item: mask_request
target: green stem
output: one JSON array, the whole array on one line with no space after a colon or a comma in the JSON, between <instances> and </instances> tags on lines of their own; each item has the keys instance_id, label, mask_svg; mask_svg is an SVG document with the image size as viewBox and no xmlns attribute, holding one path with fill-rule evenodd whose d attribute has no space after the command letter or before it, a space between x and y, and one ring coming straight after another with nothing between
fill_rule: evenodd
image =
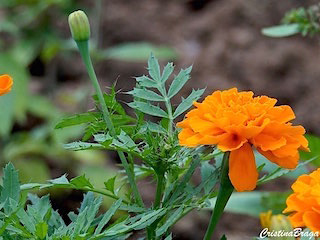
<instances>
[{"instance_id":1,"label":"green stem","mask_svg":"<svg viewBox=\"0 0 320 240\"><path fill-rule=\"evenodd\" d=\"M157 184L156 195L155 199L154 206L155 209L159 209L161 206L161 202L163 191L163 187L165 178L163 173L159 173L158 175L157 173ZM161 220L161 218L151 224L147 229L147 239L150 240L156 239L155 234L155 229L156 229L158 224Z\"/></svg>"},{"instance_id":2,"label":"green stem","mask_svg":"<svg viewBox=\"0 0 320 240\"><path fill-rule=\"evenodd\" d=\"M161 203L162 194L163 190L164 179L164 175L162 174L158 174L157 177L157 184L156 195L155 199L154 208L157 209L160 207Z\"/></svg>"},{"instance_id":3,"label":"green stem","mask_svg":"<svg viewBox=\"0 0 320 240\"><path fill-rule=\"evenodd\" d=\"M75 189L85 191L89 191L101 194L102 195L112 198L116 200L120 199L120 198L114 195L108 193L102 190L98 189L95 189L83 187L81 188L72 188ZM128 204L129 204L128 201L124 200L122 200L123 203Z\"/></svg>"},{"instance_id":4,"label":"green stem","mask_svg":"<svg viewBox=\"0 0 320 240\"><path fill-rule=\"evenodd\" d=\"M168 113L169 123L168 130L169 136L171 136L173 131L173 118L172 107L170 101L166 96L165 98L165 103Z\"/></svg>"},{"instance_id":5,"label":"green stem","mask_svg":"<svg viewBox=\"0 0 320 240\"><path fill-rule=\"evenodd\" d=\"M88 41L77 41L78 48L85 64L88 73L96 92L98 99L103 115L104 120L108 129L112 137L116 135L115 129L111 120L110 114L105 102L99 83L94 70L89 52L89 45ZM140 206L144 206L141 196L139 192L135 181L134 172L130 167L126 158L123 152L119 151L118 150L118 154L124 168L128 177L129 182L131 186L135 199Z\"/></svg>"},{"instance_id":6,"label":"green stem","mask_svg":"<svg viewBox=\"0 0 320 240\"><path fill-rule=\"evenodd\" d=\"M231 195L234 189L232 183L231 183L228 175L229 169L229 158L230 152L226 152L223 158L220 183L220 187L219 191L215 205L211 218L207 231L205 235L204 240L210 240L217 224Z\"/></svg>"}]
</instances>

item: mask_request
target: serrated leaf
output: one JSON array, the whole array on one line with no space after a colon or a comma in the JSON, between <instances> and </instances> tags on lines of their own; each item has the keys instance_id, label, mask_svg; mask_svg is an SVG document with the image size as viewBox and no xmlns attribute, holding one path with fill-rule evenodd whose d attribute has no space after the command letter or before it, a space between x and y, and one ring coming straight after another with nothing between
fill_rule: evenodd
<instances>
[{"instance_id":1,"label":"serrated leaf","mask_svg":"<svg viewBox=\"0 0 320 240\"><path fill-rule=\"evenodd\" d=\"M3 181L3 187L1 192L0 201L2 203L11 199L16 200L14 201L19 202L20 196L20 188L18 172L14 167L12 163L8 163L5 167L3 171L4 172ZM6 210L6 205L5 208Z\"/></svg>"},{"instance_id":2,"label":"serrated leaf","mask_svg":"<svg viewBox=\"0 0 320 240\"><path fill-rule=\"evenodd\" d=\"M58 129L67 127L81 124L94 122L98 120L102 116L101 113L81 113L83 114L79 114L72 116L71 116L61 119L57 125L56 124L55 129Z\"/></svg>"},{"instance_id":3,"label":"serrated leaf","mask_svg":"<svg viewBox=\"0 0 320 240\"><path fill-rule=\"evenodd\" d=\"M157 82L153 81L153 80L146 76L142 76L140 77L136 77L136 80L141 87L156 88L159 86Z\"/></svg>"},{"instance_id":4,"label":"serrated leaf","mask_svg":"<svg viewBox=\"0 0 320 240\"><path fill-rule=\"evenodd\" d=\"M204 186L205 195L206 194L208 194L212 189L216 183L216 179L213 177L211 176L214 174L215 170L215 168L207 162L203 162L201 166L201 181L202 183L206 183Z\"/></svg>"},{"instance_id":5,"label":"serrated leaf","mask_svg":"<svg viewBox=\"0 0 320 240\"><path fill-rule=\"evenodd\" d=\"M172 233L171 233L163 240L172 240L173 238L172 237Z\"/></svg>"},{"instance_id":6,"label":"serrated leaf","mask_svg":"<svg viewBox=\"0 0 320 240\"><path fill-rule=\"evenodd\" d=\"M108 224L108 223L112 217L119 208L121 206L122 200L121 198L114 203L112 205L109 209L103 216L97 227L95 231L95 234L99 234L102 230L105 225Z\"/></svg>"},{"instance_id":7,"label":"serrated leaf","mask_svg":"<svg viewBox=\"0 0 320 240\"><path fill-rule=\"evenodd\" d=\"M150 90L144 89L135 88L131 91L127 93L131 95L132 95L137 98L140 98L145 100L154 101L164 101L164 98L158 94Z\"/></svg>"},{"instance_id":8,"label":"serrated leaf","mask_svg":"<svg viewBox=\"0 0 320 240\"><path fill-rule=\"evenodd\" d=\"M36 236L41 239L45 239L46 236L48 231L48 227L47 223L43 222L41 222L37 224L36 227Z\"/></svg>"},{"instance_id":9,"label":"serrated leaf","mask_svg":"<svg viewBox=\"0 0 320 240\"><path fill-rule=\"evenodd\" d=\"M85 175L81 175L83 176L79 176L74 178L70 180L70 183L79 188L87 187L92 188L93 188L93 186L90 182L89 179L86 178Z\"/></svg>"},{"instance_id":10,"label":"serrated leaf","mask_svg":"<svg viewBox=\"0 0 320 240\"><path fill-rule=\"evenodd\" d=\"M79 213L80 212L86 211L84 210L91 205L95 199L93 192L86 192L88 193L84 194L84 196L83 200L79 209Z\"/></svg>"},{"instance_id":11,"label":"serrated leaf","mask_svg":"<svg viewBox=\"0 0 320 240\"><path fill-rule=\"evenodd\" d=\"M146 122L141 128L139 131L139 133L143 133L147 131L150 131L156 133L164 133L165 135L166 131L161 125L151 122Z\"/></svg>"},{"instance_id":12,"label":"serrated leaf","mask_svg":"<svg viewBox=\"0 0 320 240\"><path fill-rule=\"evenodd\" d=\"M190 74L192 69L192 66L190 66L190 67L186 69L182 69L179 73L174 79L170 86L168 93L168 97L171 98L178 93L181 89L186 83L190 78Z\"/></svg>"},{"instance_id":13,"label":"serrated leaf","mask_svg":"<svg viewBox=\"0 0 320 240\"><path fill-rule=\"evenodd\" d=\"M116 136L116 138L114 138L111 144L111 146L119 147L123 149L132 150L136 150L134 151L139 152L139 150L137 146L134 141L130 138L130 136L123 131L121 131L120 135Z\"/></svg>"},{"instance_id":14,"label":"serrated leaf","mask_svg":"<svg viewBox=\"0 0 320 240\"><path fill-rule=\"evenodd\" d=\"M115 184L116 176L113 177L109 179L105 182L104 181L105 188L114 194Z\"/></svg>"},{"instance_id":15,"label":"serrated leaf","mask_svg":"<svg viewBox=\"0 0 320 240\"><path fill-rule=\"evenodd\" d=\"M144 213L135 217L138 219L140 219L139 220L130 225L129 224L130 229L139 230L145 228L146 226L150 226L150 224L151 224L166 213L167 210L165 209L157 209L159 210L155 210L148 212L150 213Z\"/></svg>"},{"instance_id":16,"label":"serrated leaf","mask_svg":"<svg viewBox=\"0 0 320 240\"><path fill-rule=\"evenodd\" d=\"M161 80L160 71L160 67L158 61L152 53L151 54L148 60L148 68L149 74L152 78L154 80L157 82L160 82Z\"/></svg>"},{"instance_id":17,"label":"serrated leaf","mask_svg":"<svg viewBox=\"0 0 320 240\"><path fill-rule=\"evenodd\" d=\"M69 150L77 151L81 150L98 149L104 149L104 146L98 143L90 143L78 141L79 142L74 142L62 145L64 146L64 149Z\"/></svg>"},{"instance_id":18,"label":"serrated leaf","mask_svg":"<svg viewBox=\"0 0 320 240\"><path fill-rule=\"evenodd\" d=\"M193 104L196 101L201 97L205 90L206 89L199 89L197 90L192 90L192 92L186 99L182 98L182 100L178 107L176 109L173 115L174 118L176 118L190 108Z\"/></svg>"},{"instance_id":19,"label":"serrated leaf","mask_svg":"<svg viewBox=\"0 0 320 240\"><path fill-rule=\"evenodd\" d=\"M21 208L17 213L17 215L19 218L19 219L24 226L32 233L36 232L35 231L35 224L32 218L27 214L25 210Z\"/></svg>"},{"instance_id":20,"label":"serrated leaf","mask_svg":"<svg viewBox=\"0 0 320 240\"><path fill-rule=\"evenodd\" d=\"M117 102L116 98L115 85L112 85L111 89L111 93L109 94L104 93L103 95L105 102L105 103L109 109L111 113L116 112L121 115L125 115L125 111L121 104ZM98 106L98 99L97 95L94 95L93 98L97 104Z\"/></svg>"},{"instance_id":21,"label":"serrated leaf","mask_svg":"<svg viewBox=\"0 0 320 240\"><path fill-rule=\"evenodd\" d=\"M299 28L299 24L287 24L285 25L281 25L265 28L262 29L262 34L269 37L286 37L294 35L300 32Z\"/></svg>"},{"instance_id":22,"label":"serrated leaf","mask_svg":"<svg viewBox=\"0 0 320 240\"><path fill-rule=\"evenodd\" d=\"M109 132L106 134L95 134L94 136L94 140L99 143L103 143L107 141L110 141L114 138L110 136Z\"/></svg>"},{"instance_id":23,"label":"serrated leaf","mask_svg":"<svg viewBox=\"0 0 320 240\"><path fill-rule=\"evenodd\" d=\"M161 77L161 81L162 83L166 82L172 73L174 69L173 63L169 62L171 63L169 63L165 66Z\"/></svg>"},{"instance_id":24,"label":"serrated leaf","mask_svg":"<svg viewBox=\"0 0 320 240\"><path fill-rule=\"evenodd\" d=\"M142 102L138 102L136 101L128 104L130 107L138 110L149 115L154 116L166 118L168 118L168 114L158 106L153 105L149 103Z\"/></svg>"},{"instance_id":25,"label":"serrated leaf","mask_svg":"<svg viewBox=\"0 0 320 240\"><path fill-rule=\"evenodd\" d=\"M182 206L180 206L165 222L160 228L156 230L156 235L157 237L161 236L177 221L183 213L184 207Z\"/></svg>"},{"instance_id":26,"label":"serrated leaf","mask_svg":"<svg viewBox=\"0 0 320 240\"><path fill-rule=\"evenodd\" d=\"M67 178L66 179L66 174L62 175L61 177L49 180L48 181L49 183L57 185L68 185L70 184Z\"/></svg>"}]
</instances>

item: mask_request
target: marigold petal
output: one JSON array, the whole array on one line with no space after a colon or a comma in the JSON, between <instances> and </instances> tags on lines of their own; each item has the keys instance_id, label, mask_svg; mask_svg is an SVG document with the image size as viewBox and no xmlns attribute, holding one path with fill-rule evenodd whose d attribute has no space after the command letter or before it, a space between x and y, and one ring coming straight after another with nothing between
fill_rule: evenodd
<instances>
[{"instance_id":1,"label":"marigold petal","mask_svg":"<svg viewBox=\"0 0 320 240\"><path fill-rule=\"evenodd\" d=\"M228 134L226 133L223 134L214 136L210 135L206 135L204 136L199 140L199 144L206 145L214 145L220 142L224 139L228 137Z\"/></svg>"},{"instance_id":2,"label":"marigold petal","mask_svg":"<svg viewBox=\"0 0 320 240\"><path fill-rule=\"evenodd\" d=\"M303 213L301 212L297 212L292 214L288 217L291 223L294 228L301 227L305 227L305 224L303 220Z\"/></svg>"},{"instance_id":3,"label":"marigold petal","mask_svg":"<svg viewBox=\"0 0 320 240\"><path fill-rule=\"evenodd\" d=\"M320 214L316 212L312 211L308 211L303 214L303 221L308 228L312 231L315 232L319 232L320 230Z\"/></svg>"},{"instance_id":4,"label":"marigold petal","mask_svg":"<svg viewBox=\"0 0 320 240\"><path fill-rule=\"evenodd\" d=\"M198 117L192 117L194 118L190 118L189 123L190 126L193 131L195 132L204 133L202 132L209 134L212 129L213 131L216 127L212 122L206 121Z\"/></svg>"},{"instance_id":5,"label":"marigold petal","mask_svg":"<svg viewBox=\"0 0 320 240\"><path fill-rule=\"evenodd\" d=\"M194 133L190 128L186 128L184 129L179 133L178 137L181 145L188 146L187 140L194 135Z\"/></svg>"},{"instance_id":6,"label":"marigold petal","mask_svg":"<svg viewBox=\"0 0 320 240\"><path fill-rule=\"evenodd\" d=\"M11 77L11 76L4 74L6 75L1 75L0 78L0 96L5 94L11 91L12 85L13 85L13 81Z\"/></svg>"},{"instance_id":7,"label":"marigold petal","mask_svg":"<svg viewBox=\"0 0 320 240\"><path fill-rule=\"evenodd\" d=\"M260 148L257 148L258 152L272 162L284 168L293 169L297 167L299 159L299 154L297 150L297 154L294 156L289 156L281 158L280 158L275 155L274 155L272 151L264 151Z\"/></svg>"},{"instance_id":8,"label":"marigold petal","mask_svg":"<svg viewBox=\"0 0 320 240\"><path fill-rule=\"evenodd\" d=\"M235 133L228 133L225 138L224 138L218 143L218 147L221 151L225 152L228 151L232 151L240 148L243 144L247 142L247 139L242 136L239 135Z\"/></svg>"},{"instance_id":9,"label":"marigold petal","mask_svg":"<svg viewBox=\"0 0 320 240\"><path fill-rule=\"evenodd\" d=\"M297 156L300 145L298 142L294 143L288 143L287 141L287 144L280 147L280 148L271 151L276 157L280 158L289 157L293 157ZM288 142L288 137L287 140Z\"/></svg>"},{"instance_id":10,"label":"marigold petal","mask_svg":"<svg viewBox=\"0 0 320 240\"><path fill-rule=\"evenodd\" d=\"M253 190L256 186L257 181L258 177L258 173L256 168L255 159L252 149L249 143L245 143L242 147L237 150L231 151L229 159L229 174L230 180L235 188L238 192L249 191Z\"/></svg>"},{"instance_id":11,"label":"marigold petal","mask_svg":"<svg viewBox=\"0 0 320 240\"><path fill-rule=\"evenodd\" d=\"M286 138L282 137L279 137L278 139L273 136L261 133L252 139L252 143L253 143L255 147L259 147L260 148L264 151L273 150L277 149L285 145L287 141Z\"/></svg>"},{"instance_id":12,"label":"marigold petal","mask_svg":"<svg viewBox=\"0 0 320 240\"><path fill-rule=\"evenodd\" d=\"M278 106L271 108L268 112L267 116L273 120L277 120L276 121L281 123L285 123L294 119L295 119L295 115L291 107L286 105L281 105L283 106Z\"/></svg>"}]
</instances>

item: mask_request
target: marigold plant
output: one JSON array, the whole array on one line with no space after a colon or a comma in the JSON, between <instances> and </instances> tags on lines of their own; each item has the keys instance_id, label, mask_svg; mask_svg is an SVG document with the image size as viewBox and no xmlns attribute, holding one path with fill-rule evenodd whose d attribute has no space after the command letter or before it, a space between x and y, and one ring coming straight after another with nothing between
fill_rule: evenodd
<instances>
[{"instance_id":1,"label":"marigold plant","mask_svg":"<svg viewBox=\"0 0 320 240\"><path fill-rule=\"evenodd\" d=\"M239 191L253 190L258 182L261 184L287 174L298 165L299 155L298 150L308 151L308 142L304 136L305 131L302 126L293 126L291 122L295 116L290 106L274 106L278 100L264 96L254 97L253 92L240 92L235 88L224 91L216 91L201 103L197 103L206 89L194 89L178 103L176 98L191 77L192 66L176 71L172 61L162 67L156 57L151 53L148 61L146 74L135 78L136 83L133 89L124 93L131 96L131 101L124 104L117 99L117 90L114 83L106 93L102 89L91 58L89 17L81 10L71 14L69 18L70 30L77 46L95 93L92 97L93 108L85 112L63 117L56 125L54 129L63 129L68 127L81 125L83 139L63 144L65 149L76 151L89 150L100 150L115 151L119 158L117 175L110 177L108 173L103 177L99 177L100 184L84 174L70 179L66 174L43 183L29 182L20 185L18 172L11 162L4 167L0 187L0 239L45 239L49 240L64 239L131 239L137 237L150 240L171 240L175 234L171 232L175 224L194 210L213 210L203 240L221 239L215 231L217 225L225 209L231 210L227 204L235 189ZM294 186L295 194L288 199L288 212L293 212L292 219L297 221L297 225L308 226L312 229L319 229L320 203L316 191L320 192L318 172L315 178L311 175L302 177ZM69 214L67 222L51 206L48 195L40 198L26 193L41 190L61 188L87 192L79 209ZM292 231L291 227L285 215L273 216L270 212L262 215L262 224L274 231L283 230ZM265 199L281 194L269 194L258 200L258 204L251 202L247 193L235 193L230 202L238 202L239 197L249 204L248 209L239 203L244 212L257 204L272 206L279 205L283 211L283 204ZM3 75L0 79L0 95L10 92L13 83L11 76ZM256 164L253 147L272 162L280 166L275 169L270 168L268 163ZM97 194L114 201L105 213L99 211L103 198L95 196ZM178 126L183 129L176 128L176 120L194 105L196 106ZM264 170L264 174L258 181L257 164L259 170ZM142 188L147 188L149 197L144 199ZM16 100L10 97L0 102L5 107L7 101ZM125 214L115 221L109 222L122 213ZM130 106L130 115L124 106ZM154 194L152 203L149 198L150 194ZM203 238L197 232L196 239ZM300 168L309 161L299 164ZM66 141L65 136L58 141ZM287 193L282 198L284 203Z\"/></svg>"},{"instance_id":2,"label":"marigold plant","mask_svg":"<svg viewBox=\"0 0 320 240\"><path fill-rule=\"evenodd\" d=\"M7 75L0 75L0 96L6 94L10 92L13 84L13 80L12 80L11 76Z\"/></svg>"},{"instance_id":3,"label":"marigold plant","mask_svg":"<svg viewBox=\"0 0 320 240\"><path fill-rule=\"evenodd\" d=\"M295 227L307 227L314 232L320 232L320 169L319 169L308 175L301 175L292 186L294 193L289 196L287 200L287 207L284 211L284 213L292 213L289 217L291 224Z\"/></svg>"},{"instance_id":4,"label":"marigold plant","mask_svg":"<svg viewBox=\"0 0 320 240\"><path fill-rule=\"evenodd\" d=\"M233 88L225 91L216 91L205 99L202 103L194 102L196 108L187 113L186 119L177 124L182 130L179 135L179 140L182 145L190 147L195 147L199 145L216 145L221 151L225 152L230 151L229 166L229 176L232 183L237 191L246 191L253 190L256 186L258 175L252 145L263 155L272 162L284 168L293 169L297 166L299 158L299 148L308 152L308 140L304 137L305 129L301 126L294 126L289 122L296 118L290 106L283 105L279 106L275 106L277 100L266 96L262 96L254 97L254 93L250 91L244 92L238 92L237 88Z\"/></svg>"}]
</instances>

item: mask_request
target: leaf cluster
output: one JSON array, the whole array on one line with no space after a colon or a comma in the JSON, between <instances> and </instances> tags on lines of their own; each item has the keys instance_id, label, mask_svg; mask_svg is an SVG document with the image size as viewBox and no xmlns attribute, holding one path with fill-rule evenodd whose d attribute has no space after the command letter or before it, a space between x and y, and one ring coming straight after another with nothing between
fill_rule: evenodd
<instances>
[{"instance_id":1,"label":"leaf cluster","mask_svg":"<svg viewBox=\"0 0 320 240\"><path fill-rule=\"evenodd\" d=\"M296 9L292 9L286 13L282 21L282 25L275 26L269 27L262 29L262 33L267 36L272 37L286 37L301 33L303 37L308 35L313 36L320 33L320 5L318 4L307 8L301 7Z\"/></svg>"}]
</instances>

